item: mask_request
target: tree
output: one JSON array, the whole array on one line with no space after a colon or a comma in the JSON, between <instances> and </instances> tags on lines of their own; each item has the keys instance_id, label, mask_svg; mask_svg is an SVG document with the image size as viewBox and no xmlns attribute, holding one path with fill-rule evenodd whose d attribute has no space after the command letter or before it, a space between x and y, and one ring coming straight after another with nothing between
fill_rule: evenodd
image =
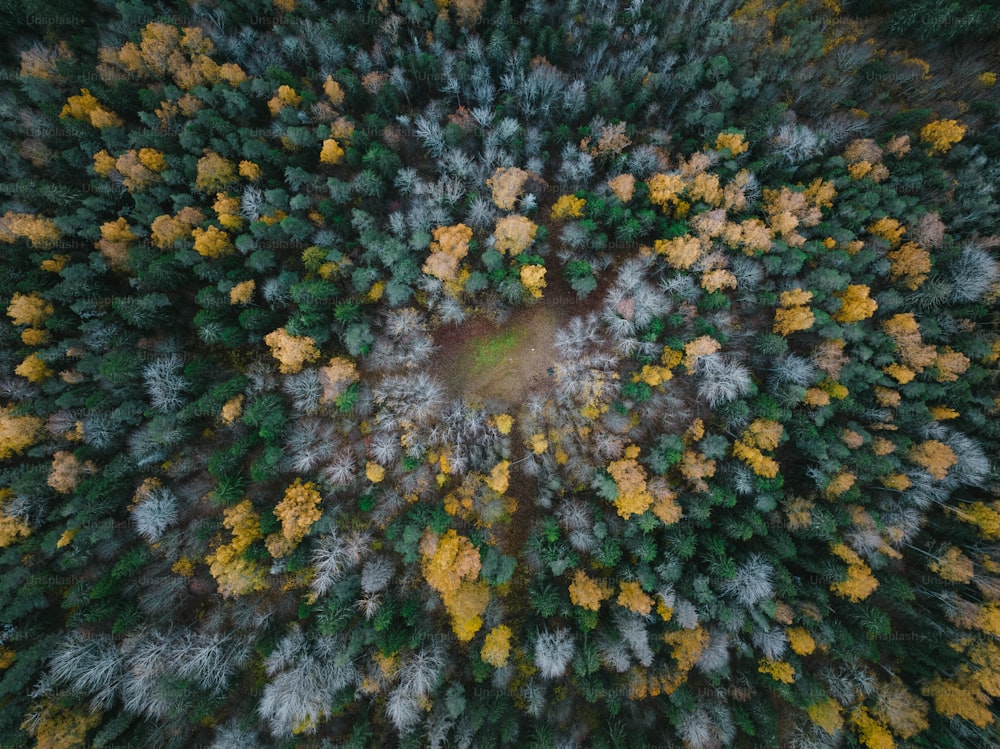
<instances>
[{"instance_id":1,"label":"tree","mask_svg":"<svg viewBox=\"0 0 1000 749\"><path fill-rule=\"evenodd\" d=\"M307 336L296 336L289 334L284 327L275 330L264 337L264 342L270 347L272 354L280 363L280 372L287 374L293 374L299 372L305 364L313 363L319 359L320 353L311 337Z\"/></svg>"},{"instance_id":2,"label":"tree","mask_svg":"<svg viewBox=\"0 0 1000 749\"><path fill-rule=\"evenodd\" d=\"M533 242L539 227L527 217L516 215L503 217L497 221L494 233L494 237L496 241L495 248L502 254L518 255Z\"/></svg>"},{"instance_id":3,"label":"tree","mask_svg":"<svg viewBox=\"0 0 1000 749\"><path fill-rule=\"evenodd\" d=\"M514 167L496 169L492 177L486 180L487 186L491 187L493 200L497 207L503 210L513 210L516 202L522 195L524 186L529 176L524 170Z\"/></svg>"},{"instance_id":4,"label":"tree","mask_svg":"<svg viewBox=\"0 0 1000 749\"><path fill-rule=\"evenodd\" d=\"M573 636L567 628L561 628L551 632L547 630L539 632L535 641L534 656L534 662L543 677L549 679L558 678L564 674L572 658L575 649Z\"/></svg>"},{"instance_id":5,"label":"tree","mask_svg":"<svg viewBox=\"0 0 1000 749\"><path fill-rule=\"evenodd\" d=\"M421 565L425 579L432 588L439 593L452 621L452 628L457 638L463 642L469 641L482 626L481 616L489 600L489 591L486 583L479 580L481 562L479 552L466 537L460 536L451 528L441 537L427 529L420 541Z\"/></svg>"},{"instance_id":6,"label":"tree","mask_svg":"<svg viewBox=\"0 0 1000 749\"><path fill-rule=\"evenodd\" d=\"M245 559L243 554L255 540L262 538L259 515L254 509L249 499L244 499L239 503L224 510L223 525L231 531L231 541L227 544L218 544L213 552L207 555L205 559L223 597L242 595L253 591L264 590L267 586L265 570L258 565Z\"/></svg>"},{"instance_id":7,"label":"tree","mask_svg":"<svg viewBox=\"0 0 1000 749\"><path fill-rule=\"evenodd\" d=\"M584 571L577 569L574 573L573 580L569 587L570 600L573 604L590 611L598 611L602 601L608 598L612 592L606 585L589 577Z\"/></svg>"},{"instance_id":8,"label":"tree","mask_svg":"<svg viewBox=\"0 0 1000 749\"><path fill-rule=\"evenodd\" d=\"M7 314L12 320L14 324L20 326L41 327L54 311L53 305L42 297L36 291L25 295L15 291L7 308Z\"/></svg>"},{"instance_id":9,"label":"tree","mask_svg":"<svg viewBox=\"0 0 1000 749\"><path fill-rule=\"evenodd\" d=\"M877 302L869 297L869 286L858 284L851 284L842 292L834 295L840 300L841 306L832 316L834 320L844 323L857 322L872 317L878 307Z\"/></svg>"},{"instance_id":10,"label":"tree","mask_svg":"<svg viewBox=\"0 0 1000 749\"><path fill-rule=\"evenodd\" d=\"M41 435L43 420L36 416L14 414L14 405L0 407L0 461L22 452L34 443Z\"/></svg>"},{"instance_id":11,"label":"tree","mask_svg":"<svg viewBox=\"0 0 1000 749\"><path fill-rule=\"evenodd\" d=\"M269 552L276 558L284 557L293 550L308 532L310 528L322 515L322 510L319 506L323 499L312 482L303 483L301 479L297 479L294 483L285 489L283 498L274 509L274 515L282 522L281 531L268 536L265 542Z\"/></svg>"},{"instance_id":12,"label":"tree","mask_svg":"<svg viewBox=\"0 0 1000 749\"><path fill-rule=\"evenodd\" d=\"M920 141L929 145L928 152L932 155L947 153L954 144L962 140L967 128L964 124L952 119L942 119L929 122L920 129Z\"/></svg>"},{"instance_id":13,"label":"tree","mask_svg":"<svg viewBox=\"0 0 1000 749\"><path fill-rule=\"evenodd\" d=\"M486 635L480 655L483 661L500 669L506 665L510 654L510 641L512 633L508 625L497 625Z\"/></svg>"}]
</instances>

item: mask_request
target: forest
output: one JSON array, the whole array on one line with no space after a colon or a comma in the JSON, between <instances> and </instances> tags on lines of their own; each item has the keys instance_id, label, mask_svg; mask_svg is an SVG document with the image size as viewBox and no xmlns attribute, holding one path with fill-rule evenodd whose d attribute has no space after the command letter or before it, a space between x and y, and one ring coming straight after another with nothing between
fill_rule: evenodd
<instances>
[{"instance_id":1,"label":"forest","mask_svg":"<svg viewBox=\"0 0 1000 749\"><path fill-rule=\"evenodd\" d=\"M372 747L622 749L989 749L1000 745L1000 149L1000 0L161 0L2 0L0 59L0 743L2 749L323 749Z\"/></svg>"}]
</instances>

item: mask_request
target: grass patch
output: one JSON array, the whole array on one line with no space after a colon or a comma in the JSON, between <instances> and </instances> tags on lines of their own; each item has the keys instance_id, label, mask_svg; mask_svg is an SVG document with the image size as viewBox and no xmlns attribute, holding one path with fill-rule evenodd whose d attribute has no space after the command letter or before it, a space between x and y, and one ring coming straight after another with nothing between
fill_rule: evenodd
<instances>
[{"instance_id":1,"label":"grass patch","mask_svg":"<svg viewBox=\"0 0 1000 749\"><path fill-rule=\"evenodd\" d=\"M521 342L527 331L520 326L496 336L484 337L473 341L473 359L476 369L491 369L500 365Z\"/></svg>"}]
</instances>

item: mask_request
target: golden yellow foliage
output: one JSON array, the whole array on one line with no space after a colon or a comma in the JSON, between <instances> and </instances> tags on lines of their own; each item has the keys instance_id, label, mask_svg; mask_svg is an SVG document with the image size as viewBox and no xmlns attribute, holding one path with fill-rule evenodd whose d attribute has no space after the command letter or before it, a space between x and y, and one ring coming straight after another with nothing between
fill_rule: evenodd
<instances>
[{"instance_id":1,"label":"golden yellow foliage","mask_svg":"<svg viewBox=\"0 0 1000 749\"><path fill-rule=\"evenodd\" d=\"M508 625L497 625L486 635L480 655L483 661L497 668L503 668L507 663L511 649L510 642L512 632Z\"/></svg>"},{"instance_id":2,"label":"golden yellow foliage","mask_svg":"<svg viewBox=\"0 0 1000 749\"><path fill-rule=\"evenodd\" d=\"M553 205L549 214L552 221L561 221L567 218L580 218L583 214L583 209L586 204L586 200L582 198L578 198L572 195L562 195Z\"/></svg>"},{"instance_id":3,"label":"golden yellow foliage","mask_svg":"<svg viewBox=\"0 0 1000 749\"><path fill-rule=\"evenodd\" d=\"M676 501L676 495L669 487L666 481L660 477L649 482L649 489L655 498L650 511L665 525L671 525L677 522L682 516L682 508Z\"/></svg>"},{"instance_id":4,"label":"golden yellow foliage","mask_svg":"<svg viewBox=\"0 0 1000 749\"><path fill-rule=\"evenodd\" d=\"M319 376L323 391L321 402L331 402L340 396L350 385L359 380L356 364L345 357L336 356L330 359L328 365L319 369Z\"/></svg>"},{"instance_id":5,"label":"golden yellow foliage","mask_svg":"<svg viewBox=\"0 0 1000 749\"><path fill-rule=\"evenodd\" d=\"M815 316L812 310L807 306L794 306L790 307L782 307L775 310L775 317L772 332L785 336L795 332L811 328L815 322Z\"/></svg>"},{"instance_id":6,"label":"golden yellow foliage","mask_svg":"<svg viewBox=\"0 0 1000 749\"><path fill-rule=\"evenodd\" d=\"M549 443L543 434L539 433L536 433L529 438L527 442L530 448L534 454L539 455L545 452L548 448Z\"/></svg>"},{"instance_id":7,"label":"golden yellow foliage","mask_svg":"<svg viewBox=\"0 0 1000 749\"><path fill-rule=\"evenodd\" d=\"M121 126L123 122L117 115L102 106L98 100L92 95L88 89L81 89L80 95L70 96L60 113L60 117L69 117L89 123L96 128L113 127Z\"/></svg>"},{"instance_id":8,"label":"golden yellow foliage","mask_svg":"<svg viewBox=\"0 0 1000 749\"><path fill-rule=\"evenodd\" d=\"M503 413L496 416L494 420L496 426L499 432L504 435L508 435L510 432L514 422L514 419L509 414Z\"/></svg>"},{"instance_id":9,"label":"golden yellow foliage","mask_svg":"<svg viewBox=\"0 0 1000 749\"><path fill-rule=\"evenodd\" d=\"M787 636L791 649L798 655L803 656L811 654L816 649L816 643L808 631L800 627L794 627L786 630Z\"/></svg>"},{"instance_id":10,"label":"golden yellow foliage","mask_svg":"<svg viewBox=\"0 0 1000 749\"><path fill-rule=\"evenodd\" d=\"M180 557L171 567L171 571L180 576L188 578L193 577L194 573L194 564L188 557Z\"/></svg>"},{"instance_id":11,"label":"golden yellow foliage","mask_svg":"<svg viewBox=\"0 0 1000 749\"><path fill-rule=\"evenodd\" d=\"M715 269L702 274L701 283L702 288L709 292L714 292L724 288L735 289L737 286L737 277L731 272L724 269Z\"/></svg>"},{"instance_id":12,"label":"golden yellow foliage","mask_svg":"<svg viewBox=\"0 0 1000 749\"><path fill-rule=\"evenodd\" d=\"M20 239L27 239L34 247L45 248L50 246L61 238L61 233L50 219L29 214L7 211L0 219L0 243L11 244Z\"/></svg>"},{"instance_id":13,"label":"golden yellow foliage","mask_svg":"<svg viewBox=\"0 0 1000 749\"><path fill-rule=\"evenodd\" d=\"M610 180L607 183L614 195L623 203L627 203L633 198L636 182L635 177L630 174L622 174Z\"/></svg>"},{"instance_id":14,"label":"golden yellow foliage","mask_svg":"<svg viewBox=\"0 0 1000 749\"><path fill-rule=\"evenodd\" d=\"M889 243L894 248L898 246L902 236L906 230L896 219L887 216L877 220L867 227L869 233L882 239Z\"/></svg>"},{"instance_id":15,"label":"golden yellow foliage","mask_svg":"<svg viewBox=\"0 0 1000 749\"><path fill-rule=\"evenodd\" d=\"M520 215L513 215L503 217L497 221L494 234L496 240L495 247L502 255L508 252L513 256L517 255L529 246L536 236L538 226L528 218Z\"/></svg>"},{"instance_id":16,"label":"golden yellow foliage","mask_svg":"<svg viewBox=\"0 0 1000 749\"><path fill-rule=\"evenodd\" d=\"M13 415L14 405L0 407L0 460L7 458L20 453L35 442L40 435L44 420L38 417L27 415Z\"/></svg>"},{"instance_id":17,"label":"golden yellow foliage","mask_svg":"<svg viewBox=\"0 0 1000 749\"><path fill-rule=\"evenodd\" d=\"M321 163L333 165L339 164L345 154L344 149L338 144L336 140L332 138L328 138L323 141L320 157Z\"/></svg>"},{"instance_id":18,"label":"golden yellow foliage","mask_svg":"<svg viewBox=\"0 0 1000 749\"><path fill-rule=\"evenodd\" d=\"M748 150L749 146L746 142L742 133L723 132L718 134L714 146L714 150L721 151L725 149L729 149L731 156L736 156Z\"/></svg>"},{"instance_id":19,"label":"golden yellow foliage","mask_svg":"<svg viewBox=\"0 0 1000 749\"><path fill-rule=\"evenodd\" d=\"M509 473L510 461L504 460L495 465L486 481L488 487L499 494L502 494L507 491L509 484Z\"/></svg>"},{"instance_id":20,"label":"golden yellow foliage","mask_svg":"<svg viewBox=\"0 0 1000 749\"><path fill-rule=\"evenodd\" d=\"M949 347L945 347L942 351L937 354L933 363L938 372L936 379L939 382L954 382L958 380L960 375L967 370L971 362L964 354L955 351Z\"/></svg>"},{"instance_id":21,"label":"golden yellow foliage","mask_svg":"<svg viewBox=\"0 0 1000 749\"><path fill-rule=\"evenodd\" d=\"M938 558L930 562L929 567L931 571L935 573L944 580L961 583L967 583L971 581L974 575L974 568L973 561L962 553L956 546L951 546Z\"/></svg>"},{"instance_id":22,"label":"golden yellow foliage","mask_svg":"<svg viewBox=\"0 0 1000 749\"><path fill-rule=\"evenodd\" d=\"M497 207L503 210L513 210L516 202L520 198L526 181L529 176L527 172L515 167L496 169L492 177L486 180L487 186L491 187L493 200Z\"/></svg>"},{"instance_id":23,"label":"golden yellow foliage","mask_svg":"<svg viewBox=\"0 0 1000 749\"><path fill-rule=\"evenodd\" d=\"M42 704L35 703L29 710L29 715L20 726L35 739L34 749L84 749L88 744L86 736L89 731L101 723L102 716L100 712L65 707L55 700L46 699Z\"/></svg>"},{"instance_id":24,"label":"golden yellow foliage","mask_svg":"<svg viewBox=\"0 0 1000 749\"><path fill-rule=\"evenodd\" d=\"M96 244L112 269L121 272L126 271L130 268L128 253L128 249L131 243L138 239L137 235L132 232L125 218L120 217L115 221L102 223L101 230L101 238Z\"/></svg>"},{"instance_id":25,"label":"golden yellow foliage","mask_svg":"<svg viewBox=\"0 0 1000 749\"><path fill-rule=\"evenodd\" d=\"M860 321L871 317L878 308L877 302L869 297L869 287L865 285L852 285L848 286L845 291L834 295L841 300L841 307L833 316L834 320L844 323L850 323Z\"/></svg>"},{"instance_id":26,"label":"golden yellow foliage","mask_svg":"<svg viewBox=\"0 0 1000 749\"><path fill-rule=\"evenodd\" d=\"M832 182L827 182L820 178L816 178L804 191L805 200L813 206L821 208L832 208L834 200L837 194L835 186Z\"/></svg>"},{"instance_id":27,"label":"golden yellow foliage","mask_svg":"<svg viewBox=\"0 0 1000 749\"><path fill-rule=\"evenodd\" d=\"M667 240L659 239L654 242L654 250L665 257L671 267L681 270L685 270L691 267L701 256L704 241L698 237L690 235L685 235Z\"/></svg>"},{"instance_id":28,"label":"golden yellow foliage","mask_svg":"<svg viewBox=\"0 0 1000 749\"><path fill-rule=\"evenodd\" d=\"M281 85L274 96L268 102L268 107L272 116L276 115L286 106L297 107L301 102L301 96L294 89L287 85Z\"/></svg>"},{"instance_id":29,"label":"golden yellow foliage","mask_svg":"<svg viewBox=\"0 0 1000 749\"><path fill-rule=\"evenodd\" d=\"M40 383L52 375L52 372L36 352L27 356L14 370L16 374L25 378L32 383Z\"/></svg>"},{"instance_id":30,"label":"golden yellow foliage","mask_svg":"<svg viewBox=\"0 0 1000 749\"><path fill-rule=\"evenodd\" d=\"M334 107L340 107L343 103L345 97L345 93L338 82L328 75L323 84L323 89L325 93Z\"/></svg>"},{"instance_id":31,"label":"golden yellow foliage","mask_svg":"<svg viewBox=\"0 0 1000 749\"><path fill-rule=\"evenodd\" d=\"M248 160L240 160L238 167L238 171L239 175L252 182L258 180L262 173L260 166L253 162Z\"/></svg>"},{"instance_id":32,"label":"golden yellow foliage","mask_svg":"<svg viewBox=\"0 0 1000 749\"><path fill-rule=\"evenodd\" d=\"M231 230L239 229L243 222L242 216L240 215L241 203L239 198L221 192L216 194L216 199L213 204L213 208L216 212L219 223L225 228Z\"/></svg>"},{"instance_id":33,"label":"golden yellow foliage","mask_svg":"<svg viewBox=\"0 0 1000 749\"><path fill-rule=\"evenodd\" d=\"M40 327L54 312L53 304L42 298L36 291L26 295L15 291L7 308L7 314L12 320L15 325L22 325L34 327Z\"/></svg>"},{"instance_id":34,"label":"golden yellow foliage","mask_svg":"<svg viewBox=\"0 0 1000 749\"><path fill-rule=\"evenodd\" d=\"M285 489L283 499L274 508L274 514L282 523L281 532L270 535L265 542L270 553L277 559L291 552L305 536L311 527L322 515L322 510L319 506L323 499L313 482L303 483L301 479L296 479L294 483Z\"/></svg>"},{"instance_id":35,"label":"golden yellow foliage","mask_svg":"<svg viewBox=\"0 0 1000 749\"><path fill-rule=\"evenodd\" d=\"M293 374L299 372L305 364L312 363L319 359L320 353L311 337L305 336L294 336L288 333L285 328L281 327L265 336L264 341L269 347L273 356L280 362L280 371L285 374Z\"/></svg>"},{"instance_id":36,"label":"golden yellow foliage","mask_svg":"<svg viewBox=\"0 0 1000 749\"><path fill-rule=\"evenodd\" d=\"M957 418L960 414L959 412L943 404L941 405L934 406L929 409L931 417L935 420L940 421Z\"/></svg>"},{"instance_id":37,"label":"golden yellow foliage","mask_svg":"<svg viewBox=\"0 0 1000 749\"><path fill-rule=\"evenodd\" d=\"M794 682L795 676L795 670L789 663L782 661L775 661L768 659L760 659L758 663L758 671L769 676L775 680L783 683L790 684Z\"/></svg>"},{"instance_id":38,"label":"golden yellow foliage","mask_svg":"<svg viewBox=\"0 0 1000 749\"><path fill-rule=\"evenodd\" d=\"M697 626L693 629L683 629L678 631L668 632L663 635L664 642L672 646L672 656L678 663L678 671L685 673L691 670L709 644L711 635L701 626Z\"/></svg>"},{"instance_id":39,"label":"golden yellow foliage","mask_svg":"<svg viewBox=\"0 0 1000 749\"><path fill-rule=\"evenodd\" d=\"M574 573L573 580L569 587L570 600L573 604L592 611L598 611L602 601L606 599L611 595L612 591L608 586L589 577L584 571L577 569Z\"/></svg>"},{"instance_id":40,"label":"golden yellow foliage","mask_svg":"<svg viewBox=\"0 0 1000 749\"><path fill-rule=\"evenodd\" d=\"M845 545L840 543L831 545L831 552L847 563L847 580L831 583L830 590L835 593L856 603L867 598L879 585L878 580L874 578L869 567L855 552Z\"/></svg>"},{"instance_id":41,"label":"golden yellow foliage","mask_svg":"<svg viewBox=\"0 0 1000 749\"><path fill-rule=\"evenodd\" d=\"M957 457L952 449L947 445L937 440L927 440L911 448L908 457L914 462L922 467L933 477L940 480L945 478L949 469L957 463Z\"/></svg>"},{"instance_id":42,"label":"golden yellow foliage","mask_svg":"<svg viewBox=\"0 0 1000 749\"><path fill-rule=\"evenodd\" d=\"M256 287L255 281L251 279L237 284L230 289L229 294L229 300L231 305L246 305L251 301Z\"/></svg>"},{"instance_id":43,"label":"golden yellow foliage","mask_svg":"<svg viewBox=\"0 0 1000 749\"><path fill-rule=\"evenodd\" d=\"M41 270L57 273L61 272L71 259L69 255L61 254L55 254L52 258L44 260L39 266Z\"/></svg>"},{"instance_id":44,"label":"golden yellow foliage","mask_svg":"<svg viewBox=\"0 0 1000 749\"><path fill-rule=\"evenodd\" d=\"M122 175L124 184L130 192L138 192L161 180L159 173L151 169L144 164L137 151L130 149L122 154L116 159L114 168Z\"/></svg>"},{"instance_id":45,"label":"golden yellow foliage","mask_svg":"<svg viewBox=\"0 0 1000 749\"><path fill-rule=\"evenodd\" d=\"M680 174L666 174L656 173L647 182L649 190L649 198L652 203L666 210L671 205L676 206L680 201L680 196L687 185Z\"/></svg>"},{"instance_id":46,"label":"golden yellow foliage","mask_svg":"<svg viewBox=\"0 0 1000 749\"><path fill-rule=\"evenodd\" d=\"M698 492L709 492L709 487L705 479L715 475L716 461L709 459L701 453L694 450L689 449L684 451L679 467L681 473L689 483L692 490Z\"/></svg>"},{"instance_id":47,"label":"golden yellow foliage","mask_svg":"<svg viewBox=\"0 0 1000 749\"><path fill-rule=\"evenodd\" d=\"M748 464L756 475L768 478L773 478L777 475L779 467L776 461L762 453L762 450L773 450L777 447L783 433L783 427L779 422L761 419L757 419L750 424L733 446L733 455Z\"/></svg>"},{"instance_id":48,"label":"golden yellow foliage","mask_svg":"<svg viewBox=\"0 0 1000 749\"><path fill-rule=\"evenodd\" d=\"M151 241L153 245L161 249L171 249L177 241L190 237L193 227L205 221L205 216L197 209L189 206L184 208L175 216L161 215L154 219L151 225Z\"/></svg>"},{"instance_id":49,"label":"golden yellow foliage","mask_svg":"<svg viewBox=\"0 0 1000 749\"><path fill-rule=\"evenodd\" d=\"M617 604L633 612L644 616L650 613L653 607L653 599L642 590L640 583L634 581L620 582Z\"/></svg>"},{"instance_id":50,"label":"golden yellow foliage","mask_svg":"<svg viewBox=\"0 0 1000 749\"><path fill-rule=\"evenodd\" d=\"M242 407L244 395L241 393L228 400L223 406L220 413L220 417L223 423L227 425L231 425L239 418L242 413Z\"/></svg>"},{"instance_id":51,"label":"golden yellow foliage","mask_svg":"<svg viewBox=\"0 0 1000 749\"><path fill-rule=\"evenodd\" d=\"M808 707L806 711L812 721L832 736L842 729L844 724L840 706L833 698L828 697L823 700Z\"/></svg>"},{"instance_id":52,"label":"golden yellow foliage","mask_svg":"<svg viewBox=\"0 0 1000 749\"><path fill-rule=\"evenodd\" d=\"M890 261L890 278L895 281L902 281L904 287L910 290L916 290L927 278L931 269L930 253L913 242L908 242L886 255Z\"/></svg>"},{"instance_id":53,"label":"golden yellow foliage","mask_svg":"<svg viewBox=\"0 0 1000 749\"><path fill-rule=\"evenodd\" d=\"M967 129L965 125L953 119L941 119L929 123L923 126L920 131L920 141L929 144L928 151L930 155L947 153L953 145L961 141Z\"/></svg>"},{"instance_id":54,"label":"golden yellow foliage","mask_svg":"<svg viewBox=\"0 0 1000 749\"><path fill-rule=\"evenodd\" d=\"M234 164L212 150L206 150L204 154L197 162L195 187L199 190L207 194L217 193L236 180L237 174Z\"/></svg>"},{"instance_id":55,"label":"golden yellow foliage","mask_svg":"<svg viewBox=\"0 0 1000 749\"><path fill-rule=\"evenodd\" d=\"M714 353L721 349L721 344L715 339L708 335L704 335L694 339L684 345L684 358L683 363L688 372L693 372L697 365L698 359L702 356Z\"/></svg>"},{"instance_id":56,"label":"golden yellow foliage","mask_svg":"<svg viewBox=\"0 0 1000 749\"><path fill-rule=\"evenodd\" d=\"M231 543L219 545L212 553L206 555L205 559L223 597L229 597L267 588L265 572L262 567L243 558L243 554L254 540L262 538L258 515L248 498L224 511L223 525L231 531Z\"/></svg>"},{"instance_id":57,"label":"golden yellow foliage","mask_svg":"<svg viewBox=\"0 0 1000 749\"><path fill-rule=\"evenodd\" d=\"M214 226L210 226L206 229L198 228L193 229L192 234L194 240L193 249L207 259L215 259L231 253L234 248L228 233Z\"/></svg>"},{"instance_id":58,"label":"golden yellow foliage","mask_svg":"<svg viewBox=\"0 0 1000 749\"><path fill-rule=\"evenodd\" d=\"M872 717L866 707L859 707L851 714L851 720L857 731L858 736L862 744L870 749L894 749L895 744L889 731Z\"/></svg>"},{"instance_id":59,"label":"golden yellow foliage","mask_svg":"<svg viewBox=\"0 0 1000 749\"><path fill-rule=\"evenodd\" d=\"M385 478L385 469L379 464L373 461L367 461L366 466L366 477L373 483L379 483Z\"/></svg>"},{"instance_id":60,"label":"golden yellow foliage","mask_svg":"<svg viewBox=\"0 0 1000 749\"><path fill-rule=\"evenodd\" d=\"M459 261L467 256L470 241L472 237L472 230L464 224L460 224L452 226L443 226L433 229L433 240L430 246L431 253L422 269L424 273L434 276L445 282L454 281L457 276Z\"/></svg>"},{"instance_id":61,"label":"golden yellow foliage","mask_svg":"<svg viewBox=\"0 0 1000 749\"><path fill-rule=\"evenodd\" d=\"M799 288L795 288L781 293L779 300L780 307L790 307L804 305L808 304L813 299L813 292Z\"/></svg>"},{"instance_id":62,"label":"golden yellow foliage","mask_svg":"<svg viewBox=\"0 0 1000 749\"><path fill-rule=\"evenodd\" d=\"M647 477L645 470L636 459L639 453L639 448L631 445L625 452L625 458L611 462L608 467L608 472L612 477L617 485L618 493L615 503L618 515L626 519L635 514L640 514L646 511L652 504L655 498L648 490L646 483Z\"/></svg>"},{"instance_id":63,"label":"golden yellow foliage","mask_svg":"<svg viewBox=\"0 0 1000 749\"><path fill-rule=\"evenodd\" d=\"M34 346L40 346L46 344L49 339L49 334L47 330L29 328L22 331L21 335L21 339L24 344Z\"/></svg>"},{"instance_id":64,"label":"golden yellow foliage","mask_svg":"<svg viewBox=\"0 0 1000 749\"><path fill-rule=\"evenodd\" d=\"M546 286L545 278L546 268L540 265L525 265L521 266L519 274L521 282L534 298L541 298L543 295L542 289Z\"/></svg>"},{"instance_id":65,"label":"golden yellow foliage","mask_svg":"<svg viewBox=\"0 0 1000 749\"><path fill-rule=\"evenodd\" d=\"M468 642L482 626L481 615L488 604L489 592L486 584L477 580L481 566L481 559L478 551L467 538L460 536L452 528L440 537L428 529L420 541L421 565L426 582L442 596L442 600L452 619L453 630L460 641Z\"/></svg>"},{"instance_id":66,"label":"golden yellow foliage","mask_svg":"<svg viewBox=\"0 0 1000 749\"><path fill-rule=\"evenodd\" d=\"M856 475L846 470L842 470L835 473L823 492L830 498L836 498L841 496L854 486L856 479Z\"/></svg>"}]
</instances>

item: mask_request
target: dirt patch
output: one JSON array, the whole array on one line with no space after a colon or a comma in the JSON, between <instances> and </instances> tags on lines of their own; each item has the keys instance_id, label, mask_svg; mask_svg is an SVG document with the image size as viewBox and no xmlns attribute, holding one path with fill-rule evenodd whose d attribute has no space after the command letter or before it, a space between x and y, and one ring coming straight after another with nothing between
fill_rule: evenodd
<instances>
[{"instance_id":1,"label":"dirt patch","mask_svg":"<svg viewBox=\"0 0 1000 749\"><path fill-rule=\"evenodd\" d=\"M552 382L548 370L558 358L554 345L555 332L573 315L580 314L593 304L593 299L579 300L562 279L552 278L543 298L513 311L507 321L501 324L482 316L476 316L462 323L442 326L435 331L433 337L438 348L433 367L434 373L454 393L470 403L508 408L515 413L528 392L548 389Z\"/></svg>"},{"instance_id":2,"label":"dirt patch","mask_svg":"<svg viewBox=\"0 0 1000 749\"><path fill-rule=\"evenodd\" d=\"M439 350L437 361L438 374L452 391L463 396L470 403L485 404L499 401L506 405L518 404L529 390L545 388L549 377L546 370L555 362L554 334L566 319L550 306L539 304L530 308L516 311L507 323L500 325L482 319L466 323L461 331L440 329L435 337Z\"/></svg>"}]
</instances>

